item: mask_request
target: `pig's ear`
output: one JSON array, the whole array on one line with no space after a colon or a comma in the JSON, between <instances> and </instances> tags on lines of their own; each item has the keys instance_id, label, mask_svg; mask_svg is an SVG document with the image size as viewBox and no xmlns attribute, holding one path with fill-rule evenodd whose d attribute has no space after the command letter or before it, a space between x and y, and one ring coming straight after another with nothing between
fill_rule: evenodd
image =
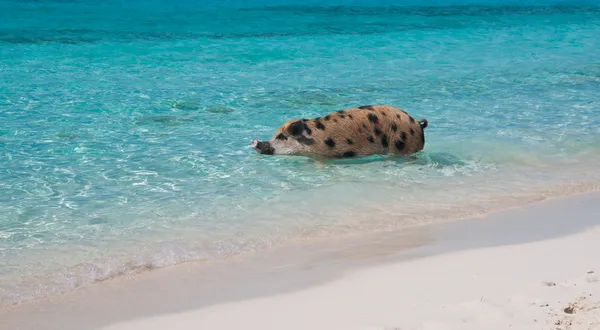
<instances>
[{"instance_id":1,"label":"pig's ear","mask_svg":"<svg viewBox=\"0 0 600 330\"><path fill-rule=\"evenodd\" d=\"M289 125L287 129L288 134L292 135L293 136L297 136L302 134L304 130L304 124L302 120L298 120Z\"/></svg>"}]
</instances>

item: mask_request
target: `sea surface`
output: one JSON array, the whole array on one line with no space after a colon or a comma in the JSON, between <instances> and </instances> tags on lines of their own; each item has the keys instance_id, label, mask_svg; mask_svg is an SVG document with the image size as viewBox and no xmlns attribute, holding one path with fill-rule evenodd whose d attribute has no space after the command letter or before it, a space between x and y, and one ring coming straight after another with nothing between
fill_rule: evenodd
<instances>
[{"instance_id":1,"label":"sea surface","mask_svg":"<svg viewBox=\"0 0 600 330\"><path fill-rule=\"evenodd\" d=\"M600 3L596 1L467 1L315 0L179 1L0 0L0 306L66 291L120 275L190 261L214 260L306 239L372 231L397 230L523 204L550 197L597 189L600 182ZM319 162L307 158L260 156L249 147L254 138L267 139L287 119L316 117L336 110L368 104L388 104L400 107L416 118L428 118L425 149L414 157L398 158L375 156L361 159Z\"/></svg>"}]
</instances>

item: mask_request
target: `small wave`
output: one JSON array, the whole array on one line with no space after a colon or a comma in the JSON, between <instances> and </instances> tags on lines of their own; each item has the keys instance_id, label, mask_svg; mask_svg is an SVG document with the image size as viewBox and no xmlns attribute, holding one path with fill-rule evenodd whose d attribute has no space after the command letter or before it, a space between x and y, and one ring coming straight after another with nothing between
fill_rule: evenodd
<instances>
[{"instance_id":1,"label":"small wave","mask_svg":"<svg viewBox=\"0 0 600 330\"><path fill-rule=\"evenodd\" d=\"M467 182L451 181L437 186L437 197L419 201L417 194L410 199L410 203L399 203L390 197L380 198L389 193L367 184L343 187L337 185L328 195L335 196L337 208L317 210L313 215L301 206L306 201L298 201L294 207L297 212L279 212L280 205L271 211L282 214L288 219L288 224L282 224L279 218L272 220L280 224L277 232L269 234L263 231L235 236L213 233L217 238L210 240L197 238L203 235L195 228L171 228L171 237L178 236L178 240L151 236L130 244L128 248L114 250L97 259L44 273L28 273L21 269L19 279L9 274L0 282L0 306L16 304L69 291L125 275L129 275L191 261L199 262L219 259L287 244L292 244L296 241L319 237L333 237L347 234L366 233L383 230L392 231L412 226L463 218L525 205L543 200L600 190L600 180L596 182L542 185L533 185L527 189L499 192L497 178L487 183L493 188L488 192L482 190L478 197L462 189L473 185ZM313 224L292 225L290 213ZM354 201L353 194L359 194L371 202L364 203L349 202ZM256 219L266 217L249 211ZM449 203L446 194L451 194L455 200ZM464 187L457 190L452 182ZM335 194L338 189L343 189L344 194ZM466 193L469 198L459 198ZM261 227L261 221L254 224ZM149 244L152 240L160 243ZM398 195L402 189L392 194ZM307 191L308 196L315 193Z\"/></svg>"}]
</instances>

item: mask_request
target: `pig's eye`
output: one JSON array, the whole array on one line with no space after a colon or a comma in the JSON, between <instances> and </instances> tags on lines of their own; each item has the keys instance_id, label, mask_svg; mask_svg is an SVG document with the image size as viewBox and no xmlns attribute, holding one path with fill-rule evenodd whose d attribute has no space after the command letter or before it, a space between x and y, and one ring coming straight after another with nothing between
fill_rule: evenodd
<instances>
[{"instance_id":1,"label":"pig's eye","mask_svg":"<svg viewBox=\"0 0 600 330\"><path fill-rule=\"evenodd\" d=\"M282 140L287 140L287 137L282 133L281 133L275 137L277 138L275 139Z\"/></svg>"}]
</instances>

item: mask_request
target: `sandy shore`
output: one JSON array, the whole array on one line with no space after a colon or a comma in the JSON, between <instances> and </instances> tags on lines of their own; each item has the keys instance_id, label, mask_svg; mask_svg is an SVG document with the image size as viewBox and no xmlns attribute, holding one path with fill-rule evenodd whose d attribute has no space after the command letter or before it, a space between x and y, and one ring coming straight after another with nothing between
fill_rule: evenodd
<instances>
[{"instance_id":1,"label":"sandy shore","mask_svg":"<svg viewBox=\"0 0 600 330\"><path fill-rule=\"evenodd\" d=\"M287 294L219 305L184 313L133 321L103 328L107 330L146 329L419 329L600 329L600 229L594 229L584 233L549 241L456 253L364 270L322 286Z\"/></svg>"},{"instance_id":2,"label":"sandy shore","mask_svg":"<svg viewBox=\"0 0 600 330\"><path fill-rule=\"evenodd\" d=\"M460 329L600 329L600 194L592 193L534 205L473 219L444 224L422 231L422 235L429 237L428 244L414 246L395 255L387 253L384 262L333 272L315 266L289 272L248 272L244 281L237 280L221 287L211 285L213 292L199 283L208 283L188 268L186 279L175 279L172 272L163 274L162 280L138 278L99 284L96 288L49 301L35 302L0 312L0 328L5 329L50 329L102 329L106 330L163 329ZM313 279L294 286L290 278L301 280L309 277Z\"/></svg>"},{"instance_id":3,"label":"sandy shore","mask_svg":"<svg viewBox=\"0 0 600 330\"><path fill-rule=\"evenodd\" d=\"M600 284L599 280L600 266L600 228L587 233L541 243L478 250L435 257L362 271L326 285L298 292L258 299L219 305L191 312L141 320L110 326L105 330L147 329L411 329L600 329Z\"/></svg>"}]
</instances>

